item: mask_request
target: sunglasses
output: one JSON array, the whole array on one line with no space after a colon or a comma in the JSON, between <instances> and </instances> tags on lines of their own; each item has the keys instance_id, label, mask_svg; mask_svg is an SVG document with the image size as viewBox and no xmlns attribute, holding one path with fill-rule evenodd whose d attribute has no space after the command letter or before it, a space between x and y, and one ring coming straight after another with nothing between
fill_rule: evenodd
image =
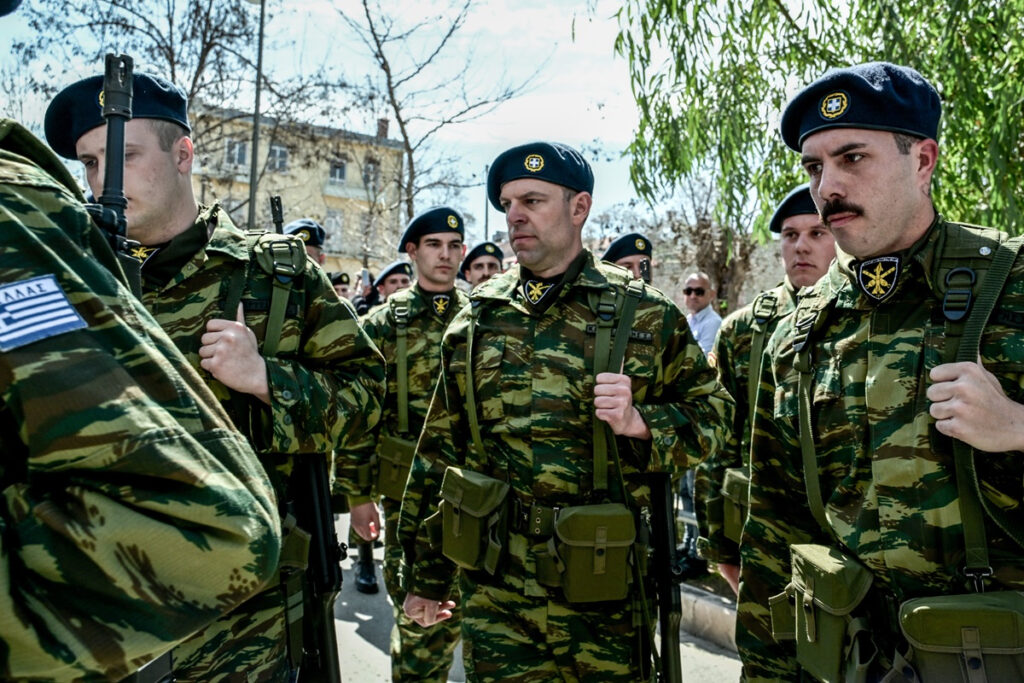
<instances>
[{"instance_id":1,"label":"sunglasses","mask_svg":"<svg viewBox=\"0 0 1024 683\"><path fill-rule=\"evenodd\" d=\"M683 291L684 295L689 296L689 295L704 296L705 294L705 289L700 287L693 288L689 287L685 287Z\"/></svg>"}]
</instances>

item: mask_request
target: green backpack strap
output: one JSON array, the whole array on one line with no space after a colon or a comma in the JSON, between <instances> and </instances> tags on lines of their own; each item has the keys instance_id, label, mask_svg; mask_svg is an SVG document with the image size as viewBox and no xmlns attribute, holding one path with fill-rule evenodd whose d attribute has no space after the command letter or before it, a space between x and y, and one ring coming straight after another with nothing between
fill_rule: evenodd
<instances>
[{"instance_id":1,"label":"green backpack strap","mask_svg":"<svg viewBox=\"0 0 1024 683\"><path fill-rule=\"evenodd\" d=\"M265 337L263 341L262 355L267 358L276 355L280 341L289 295L296 279L305 273L308 263L304 244L301 239L291 235L255 231L245 233L252 260L271 278L273 288L272 292Z\"/></svg>"},{"instance_id":2,"label":"green backpack strap","mask_svg":"<svg viewBox=\"0 0 1024 683\"><path fill-rule=\"evenodd\" d=\"M396 334L398 402L399 433L404 434L409 431L409 402L408 379L408 358L407 337L409 318L409 303L404 300L398 301L393 297L389 297L390 311L395 322Z\"/></svg>"},{"instance_id":3,"label":"green backpack strap","mask_svg":"<svg viewBox=\"0 0 1024 683\"><path fill-rule=\"evenodd\" d=\"M476 407L475 392L473 373L473 352L475 329L480 313L480 300L474 298L471 302L471 315L467 333L466 358L466 377L465 408L468 419L473 447L477 454L478 462L484 462L485 452L482 441Z\"/></svg>"},{"instance_id":4,"label":"green backpack strap","mask_svg":"<svg viewBox=\"0 0 1024 683\"><path fill-rule=\"evenodd\" d=\"M761 292L755 300L752 307L754 319L754 328L750 356L750 368L751 372L748 377L748 410L752 411L756 397L762 366L762 356L770 321L775 319L778 311L779 301L775 292L771 291Z\"/></svg>"}]
</instances>

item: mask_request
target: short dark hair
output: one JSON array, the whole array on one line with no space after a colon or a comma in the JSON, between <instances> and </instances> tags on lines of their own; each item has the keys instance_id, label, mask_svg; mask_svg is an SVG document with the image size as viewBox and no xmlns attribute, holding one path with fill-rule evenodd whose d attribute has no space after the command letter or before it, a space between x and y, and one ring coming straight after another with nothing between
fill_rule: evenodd
<instances>
[{"instance_id":1,"label":"short dark hair","mask_svg":"<svg viewBox=\"0 0 1024 683\"><path fill-rule=\"evenodd\" d=\"M899 132L893 132L893 136L898 150L901 154L905 155L909 154L911 147L916 143L925 138L921 137Z\"/></svg>"},{"instance_id":2,"label":"short dark hair","mask_svg":"<svg viewBox=\"0 0 1024 683\"><path fill-rule=\"evenodd\" d=\"M171 150L172 145L182 137L189 135L188 131L178 124L171 121L160 119L146 119L150 125L151 129L156 135L158 139L158 143L162 151L167 152Z\"/></svg>"}]
</instances>

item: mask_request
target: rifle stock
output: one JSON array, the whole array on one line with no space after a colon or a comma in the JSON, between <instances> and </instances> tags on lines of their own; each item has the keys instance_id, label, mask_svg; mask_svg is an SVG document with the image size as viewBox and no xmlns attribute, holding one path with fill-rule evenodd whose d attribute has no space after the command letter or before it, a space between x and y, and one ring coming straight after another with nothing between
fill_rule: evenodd
<instances>
[{"instance_id":1,"label":"rifle stock","mask_svg":"<svg viewBox=\"0 0 1024 683\"><path fill-rule=\"evenodd\" d=\"M671 478L669 473L650 473L649 480L651 503L651 527L654 555L650 575L654 582L657 595L660 631L660 668L657 679L661 683L682 683L680 647L681 600L676 549L675 508Z\"/></svg>"}]
</instances>

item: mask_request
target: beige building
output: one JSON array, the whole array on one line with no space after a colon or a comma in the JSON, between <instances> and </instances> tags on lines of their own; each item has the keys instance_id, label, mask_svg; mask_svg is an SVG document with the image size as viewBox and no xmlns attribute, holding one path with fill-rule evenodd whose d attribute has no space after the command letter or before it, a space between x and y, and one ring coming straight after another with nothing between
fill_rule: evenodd
<instances>
[{"instance_id":1,"label":"beige building","mask_svg":"<svg viewBox=\"0 0 1024 683\"><path fill-rule=\"evenodd\" d=\"M403 168L402 143L387 138L387 119L380 120L375 136L330 127L282 123L270 117L263 117L260 131L255 225L273 231L269 201L271 195L281 195L285 223L308 216L321 223L326 231L327 271L354 273L365 265L374 273L396 258L396 244L404 223L398 202L397 184ZM218 200L241 228L247 226L252 139L252 116L233 110L196 110L191 113L199 137L196 142L198 164L192 177L197 197L204 205Z\"/></svg>"}]
</instances>

